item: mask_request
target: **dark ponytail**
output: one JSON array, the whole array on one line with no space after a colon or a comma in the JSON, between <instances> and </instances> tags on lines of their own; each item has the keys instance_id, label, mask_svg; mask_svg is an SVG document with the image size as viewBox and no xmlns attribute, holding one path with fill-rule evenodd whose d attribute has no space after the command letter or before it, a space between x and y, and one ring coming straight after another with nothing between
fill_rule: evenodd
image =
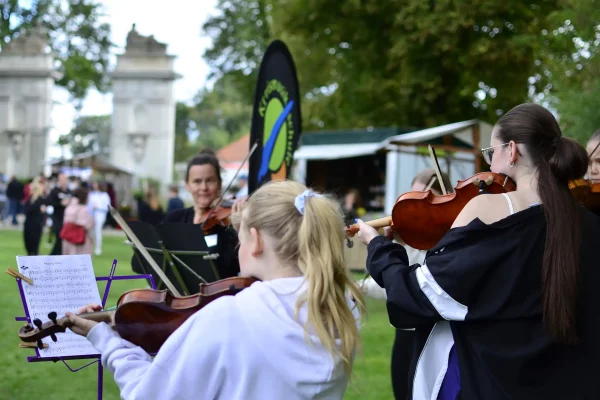
<instances>
[{"instance_id":1,"label":"dark ponytail","mask_svg":"<svg viewBox=\"0 0 600 400\"><path fill-rule=\"evenodd\" d=\"M585 175L588 163L587 151L579 144L571 139L563 137L559 126L553 115L543 107L535 104L522 104L509 111L498 122L498 136L504 144L512 141L523 144L533 164L537 168L538 192L542 202L547 226L546 239L541 279L543 319L550 335L559 343L574 344L577 340L576 316L580 278L579 252L581 241L580 216L579 207L572 195L568 186L569 180L579 179Z\"/></svg>"}]
</instances>

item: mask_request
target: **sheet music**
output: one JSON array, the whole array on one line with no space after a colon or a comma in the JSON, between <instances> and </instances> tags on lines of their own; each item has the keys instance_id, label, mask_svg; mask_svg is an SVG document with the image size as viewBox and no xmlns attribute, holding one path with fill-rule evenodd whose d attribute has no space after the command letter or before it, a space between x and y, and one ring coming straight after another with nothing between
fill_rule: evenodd
<instances>
[{"instance_id":1,"label":"sheet music","mask_svg":"<svg viewBox=\"0 0 600 400\"><path fill-rule=\"evenodd\" d=\"M60 319L67 311L74 312L81 307L91 303L102 304L94 273L90 255L70 255L68 256L16 256L19 272L31 279L34 284L30 286L27 282L22 282L26 303L31 320L38 318L44 323L48 321L48 312L55 311ZM56 334L58 341L54 343L50 337L41 340L49 346L39 351L41 357L95 355L99 353L86 338L75 334L68 329L65 333Z\"/></svg>"}]
</instances>

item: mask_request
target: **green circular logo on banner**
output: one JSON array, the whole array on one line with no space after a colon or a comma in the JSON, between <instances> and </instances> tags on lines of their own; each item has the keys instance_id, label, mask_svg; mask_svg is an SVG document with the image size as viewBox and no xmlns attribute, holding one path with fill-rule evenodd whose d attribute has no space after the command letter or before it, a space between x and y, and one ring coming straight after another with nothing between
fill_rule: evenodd
<instances>
[{"instance_id":1,"label":"green circular logo on banner","mask_svg":"<svg viewBox=\"0 0 600 400\"><path fill-rule=\"evenodd\" d=\"M271 174L271 179L285 179L292 160L291 141L294 135L294 132L291 114L288 114L278 132L273 131L277 122L284 112L289 100L289 95L287 89L280 81L274 79L268 81L260 101L259 114L263 119L263 149L269 141L272 135L276 135L274 146L269 154L263 153L262 157L268 157L268 169Z\"/></svg>"},{"instance_id":2,"label":"green circular logo on banner","mask_svg":"<svg viewBox=\"0 0 600 400\"><path fill-rule=\"evenodd\" d=\"M268 102L264 118L264 122L263 145L265 145L272 134L277 134L277 132L272 132L276 122L283 110L284 106L278 97L273 97ZM269 162L269 170L274 172L279 170L285 159L287 144L287 124L283 124L277 137Z\"/></svg>"}]
</instances>

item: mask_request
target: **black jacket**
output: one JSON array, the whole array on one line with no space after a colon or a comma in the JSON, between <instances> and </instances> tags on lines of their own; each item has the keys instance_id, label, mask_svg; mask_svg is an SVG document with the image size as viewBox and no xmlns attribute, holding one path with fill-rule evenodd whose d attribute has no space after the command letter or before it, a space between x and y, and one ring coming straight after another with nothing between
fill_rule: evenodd
<instances>
[{"instance_id":1,"label":"black jacket","mask_svg":"<svg viewBox=\"0 0 600 400\"><path fill-rule=\"evenodd\" d=\"M214 261L221 279L239 275L240 269L238 255L238 246L239 242L237 233L233 227L225 227L217 226L214 230L217 236L217 245L213 247L208 247L211 252L217 252L220 256ZM190 208L180 209L171 212L163 219L162 224L177 223L194 224L194 210L191 206Z\"/></svg>"},{"instance_id":2,"label":"black jacket","mask_svg":"<svg viewBox=\"0 0 600 400\"><path fill-rule=\"evenodd\" d=\"M60 226L61 228L63 224L64 212L66 207L62 203L63 199L70 197L72 194L68 188L64 190L57 186L51 190L49 195L47 199L47 205L52 206L53 208L52 218L53 222L53 228Z\"/></svg>"},{"instance_id":3,"label":"black jacket","mask_svg":"<svg viewBox=\"0 0 600 400\"><path fill-rule=\"evenodd\" d=\"M598 375L600 355L600 298L596 289L600 286L600 266L596 250L600 244L600 218L582 208L582 244L580 252L582 279L580 308L578 312L579 345L571 347L555 343L544 329L541 304L541 272L546 233L546 225L542 206L535 206L488 225L477 218L466 226L450 230L440 242L428 252L423 265L410 265L404 248L382 237L374 238L368 246L367 266L375 281L387 291L387 305L390 321L396 328L421 327L417 332L426 343L420 358L412 368L416 371L413 383L414 398L419 399L443 377L452 340L458 360L460 388L458 399L600 399L600 381ZM430 333L430 324L436 324Z\"/></svg>"}]
</instances>

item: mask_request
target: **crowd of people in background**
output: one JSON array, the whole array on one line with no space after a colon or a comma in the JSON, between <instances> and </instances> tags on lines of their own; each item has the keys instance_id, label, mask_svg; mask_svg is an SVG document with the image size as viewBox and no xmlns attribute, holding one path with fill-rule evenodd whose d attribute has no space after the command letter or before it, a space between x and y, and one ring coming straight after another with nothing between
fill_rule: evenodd
<instances>
[{"instance_id":1,"label":"crowd of people in background","mask_svg":"<svg viewBox=\"0 0 600 400\"><path fill-rule=\"evenodd\" d=\"M47 177L42 174L28 181L22 181L13 176L6 182L0 173L0 223L19 227L18 215L24 214L23 233L24 243L28 255L39 255L44 230L47 230L46 247L51 248L49 255L88 254L102 254L102 228L108 224L115 224L108 219L108 205L116 207L116 198L113 186L110 182L86 181L76 177L69 177L61 172ZM61 233L65 224L74 224L85 229L85 240L81 243L73 243L62 239Z\"/></svg>"}]
</instances>

